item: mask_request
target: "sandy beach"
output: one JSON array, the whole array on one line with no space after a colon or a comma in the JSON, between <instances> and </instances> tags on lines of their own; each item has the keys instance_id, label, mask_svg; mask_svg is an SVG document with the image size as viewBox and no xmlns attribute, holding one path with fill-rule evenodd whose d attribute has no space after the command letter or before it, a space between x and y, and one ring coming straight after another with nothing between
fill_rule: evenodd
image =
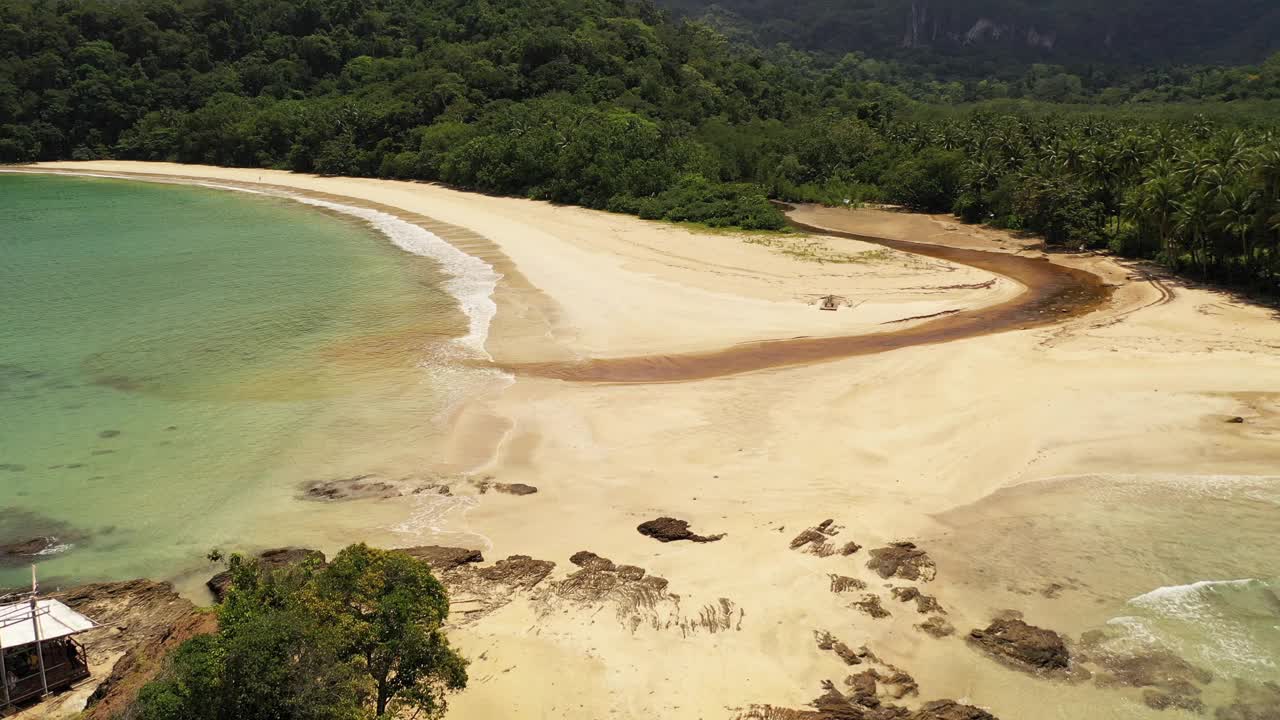
<instances>
[{"instance_id":1,"label":"sandy beach","mask_svg":"<svg viewBox=\"0 0 1280 720\"><path fill-rule=\"evenodd\" d=\"M456 495L483 482L533 485L535 495L487 492L440 520L451 545L469 537L490 561L521 554L557 563L547 580L506 592L455 593L454 637L472 662L470 688L451 700L450 718L682 718L787 717L752 707L801 708L856 670L814 638L825 631L854 648L866 645L880 659L862 665L908 670L920 687L903 704L953 697L1008 719L1173 717L1142 704L1138 690L1039 677L1008 669L977 653L962 637L1006 609L1073 638L1104 624L1132 596L1268 562L1262 553L1237 568L1209 567L1197 557L1172 570L1153 561L1132 569L1096 554L1065 552L1101 535L1150 551L1150 523L1051 525L1060 517L1088 517L1098 498L1063 478L1088 478L1107 487L1192 478L1251 483L1274 497L1280 479L1280 326L1274 311L1097 254L1055 254L1044 260L1098 276L1111 292L1100 309L1035 327L813 363L682 382L627 384L565 381L516 373L514 382L459 409L448 467L460 467ZM969 266L850 239L818 235L710 233L579 208L465 193L427 184L182 165L104 161L42 164L37 169L273 188L382 209L422 225L501 272L486 351L503 366L715 351L756 341L856 336L921 325L941 313L982 311L1010 302L1027 290L1017 281ZM804 207L792 219L833 231L1045 258L1035 241L934 217L881 210ZM909 539L931 554L938 567L933 581L886 580L867 567L869 550ZM957 634L939 639L916 628L925 618L886 586L915 586L937 599ZM695 533L725 535L718 542L660 542L637 533L637 524L663 516L687 520ZM667 580L662 588L578 568L568 559L583 549ZM829 544L863 546L848 556L791 548L792 538L827 519ZM1037 497L1037 483L1053 483L1040 516L1016 515L1017 525L976 519L1010 517ZM854 602L875 594L890 615L878 618ZM1053 538L1035 554L1000 551L1011 538L1024 548ZM1280 577L1278 559L1252 572L1252 577ZM842 298L835 313L817 307L826 294ZM834 575L866 586L836 593ZM1190 513L1185 535L1209 534Z\"/></svg>"}]
</instances>

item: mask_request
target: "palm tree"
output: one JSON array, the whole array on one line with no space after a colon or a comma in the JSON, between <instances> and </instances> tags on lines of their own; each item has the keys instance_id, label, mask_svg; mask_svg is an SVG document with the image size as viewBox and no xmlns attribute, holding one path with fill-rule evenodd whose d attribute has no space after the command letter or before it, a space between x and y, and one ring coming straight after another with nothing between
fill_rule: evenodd
<instances>
[{"instance_id":1,"label":"palm tree","mask_svg":"<svg viewBox=\"0 0 1280 720\"><path fill-rule=\"evenodd\" d=\"M1177 209L1175 219L1177 229L1189 239L1193 264L1198 252L1202 275L1208 277L1208 235L1215 215L1213 196L1203 188L1193 188L1185 198L1177 203Z\"/></svg>"},{"instance_id":2,"label":"palm tree","mask_svg":"<svg viewBox=\"0 0 1280 720\"><path fill-rule=\"evenodd\" d=\"M1160 248L1168 263L1174 259L1171 244L1180 206L1180 187L1175 178L1169 173L1149 178L1137 188L1135 200L1131 204L1131 211L1139 222L1155 228L1159 238Z\"/></svg>"},{"instance_id":3,"label":"palm tree","mask_svg":"<svg viewBox=\"0 0 1280 720\"><path fill-rule=\"evenodd\" d=\"M1252 268L1252 254L1249 244L1249 235L1253 228L1255 216L1256 193L1249 193L1237 188L1227 190L1223 197L1223 209L1218 213L1219 225L1221 229L1239 239L1246 272L1250 272Z\"/></svg>"}]
</instances>

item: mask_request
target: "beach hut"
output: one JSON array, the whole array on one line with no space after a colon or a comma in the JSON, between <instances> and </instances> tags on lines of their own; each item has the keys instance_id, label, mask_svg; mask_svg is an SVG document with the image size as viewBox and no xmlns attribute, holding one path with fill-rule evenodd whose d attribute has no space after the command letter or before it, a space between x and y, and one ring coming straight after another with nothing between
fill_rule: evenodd
<instances>
[{"instance_id":1,"label":"beach hut","mask_svg":"<svg viewBox=\"0 0 1280 720\"><path fill-rule=\"evenodd\" d=\"M90 675L84 648L73 637L97 626L94 622L55 599L37 597L37 592L33 592L0 597L0 715L4 715L18 704L41 698L53 691L65 688Z\"/></svg>"}]
</instances>

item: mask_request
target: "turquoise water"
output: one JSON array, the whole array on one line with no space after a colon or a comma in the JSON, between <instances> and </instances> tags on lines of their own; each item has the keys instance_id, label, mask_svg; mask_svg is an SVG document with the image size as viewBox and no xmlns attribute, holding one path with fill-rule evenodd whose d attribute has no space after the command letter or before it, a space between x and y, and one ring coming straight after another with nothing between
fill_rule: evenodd
<instances>
[{"instance_id":1,"label":"turquoise water","mask_svg":"<svg viewBox=\"0 0 1280 720\"><path fill-rule=\"evenodd\" d=\"M442 389L430 359L468 328L437 263L401 250L363 221L282 199L214 189L104 179L0 174L0 542L53 535L57 552L41 557L41 576L66 581L141 576L168 577L197 567L209 548L333 542L359 539L394 521L395 509L323 505L298 500L299 483L353 474L428 471L433 460L429 439L437 435L456 388ZM29 570L0 565L0 587L19 582Z\"/></svg>"}]
</instances>

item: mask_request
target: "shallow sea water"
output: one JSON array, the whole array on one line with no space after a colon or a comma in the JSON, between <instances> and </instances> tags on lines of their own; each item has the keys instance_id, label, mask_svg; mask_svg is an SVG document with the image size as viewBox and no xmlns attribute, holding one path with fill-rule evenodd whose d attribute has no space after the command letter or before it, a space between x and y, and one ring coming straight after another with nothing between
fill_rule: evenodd
<instances>
[{"instance_id":1,"label":"shallow sea water","mask_svg":"<svg viewBox=\"0 0 1280 720\"><path fill-rule=\"evenodd\" d=\"M424 478L443 471L437 446L456 403L494 382L494 374L458 365L482 353L493 271L420 229L370 211L323 203L320 210L290 199L218 189L105 179L0 174L0 542L54 535L58 542L40 559L40 574L54 583L143 576L166 578L204 570L203 556L210 548L249 549L281 544L336 545L357 539L386 540L413 533L413 509L402 502L323 504L298 500L300 484L363 474ZM25 564L0 566L0 588L30 576Z\"/></svg>"},{"instance_id":2,"label":"shallow sea water","mask_svg":"<svg viewBox=\"0 0 1280 720\"><path fill-rule=\"evenodd\" d=\"M974 665L969 681L974 697L999 698L1004 706L1040 717L1143 718L1192 715L1180 710L1153 711L1143 700L1144 689L1107 683L1114 663L1173 656L1202 671L1196 693L1208 716L1253 718L1232 704L1252 701L1254 713L1272 703L1280 710L1280 684L1280 659L1280 477L1173 475L1159 476L1093 475L1045 479L1009 488L937 518L948 530L921 541L936 552L940 579L946 577L975 626L1003 610L1019 610L1027 622L1060 631L1078 656L1087 658L1095 677L1071 682L1030 680L985 663ZM1153 675L1172 678L1177 673L1159 672Z\"/></svg>"}]
</instances>

